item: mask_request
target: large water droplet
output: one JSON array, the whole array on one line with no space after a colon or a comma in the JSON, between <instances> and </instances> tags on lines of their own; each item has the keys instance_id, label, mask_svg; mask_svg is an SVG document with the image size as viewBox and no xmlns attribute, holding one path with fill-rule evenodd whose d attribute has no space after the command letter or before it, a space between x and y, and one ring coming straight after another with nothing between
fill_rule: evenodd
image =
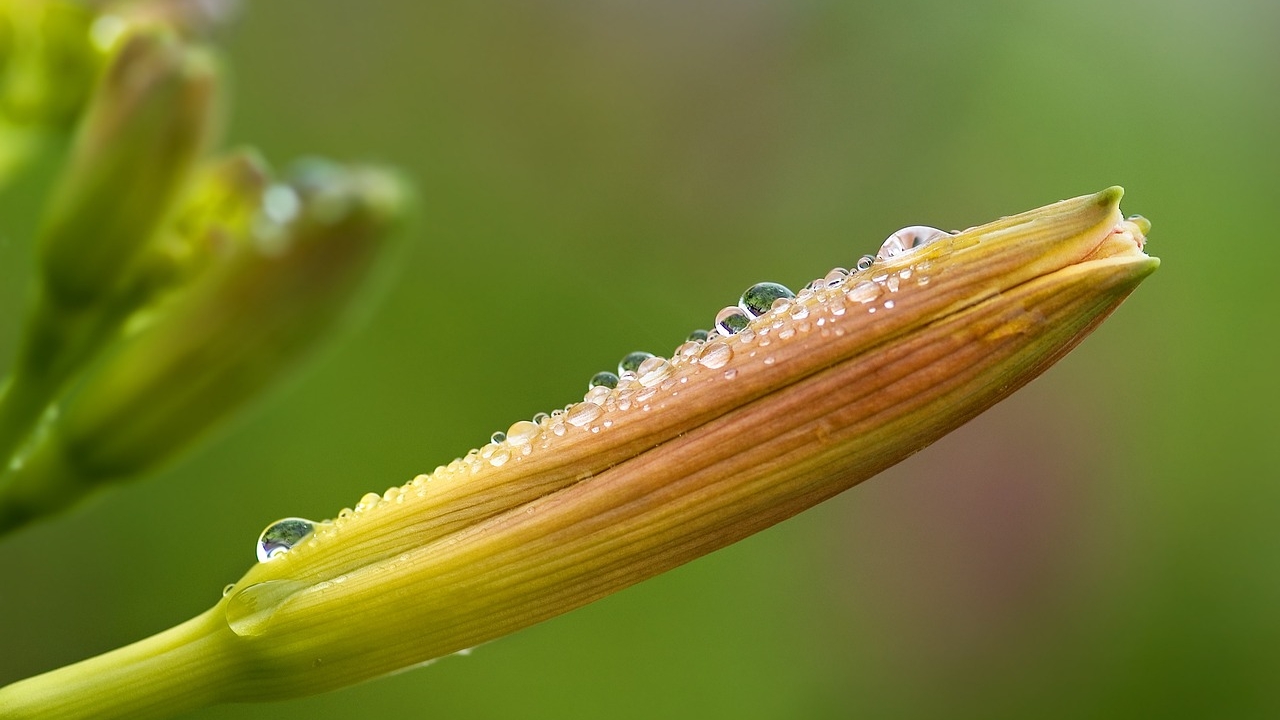
<instances>
[{"instance_id":1,"label":"large water droplet","mask_svg":"<svg viewBox=\"0 0 1280 720\"><path fill-rule=\"evenodd\" d=\"M716 327L720 334L727 336L735 334L743 330L748 327L750 323L750 319L746 313L737 306L723 308L717 315L715 321Z\"/></svg>"},{"instance_id":2,"label":"large water droplet","mask_svg":"<svg viewBox=\"0 0 1280 720\"><path fill-rule=\"evenodd\" d=\"M864 281L858 283L846 291L846 297L851 301L865 304L873 301L883 294L883 289L878 283Z\"/></svg>"},{"instance_id":3,"label":"large water droplet","mask_svg":"<svg viewBox=\"0 0 1280 720\"><path fill-rule=\"evenodd\" d=\"M637 370L638 380L643 387L652 387L659 383L671 373L672 367L668 361L659 357L651 357L643 362Z\"/></svg>"},{"instance_id":4,"label":"large water droplet","mask_svg":"<svg viewBox=\"0 0 1280 720\"><path fill-rule=\"evenodd\" d=\"M261 534L258 540L256 549L258 560L262 562L266 562L288 551L310 535L314 531L315 523L309 520L301 518L287 518L277 521L268 526Z\"/></svg>"},{"instance_id":5,"label":"large water droplet","mask_svg":"<svg viewBox=\"0 0 1280 720\"><path fill-rule=\"evenodd\" d=\"M623 357L618 366L618 374L620 375L625 372L636 373L641 364L646 360L654 356L653 354L641 351L637 351L629 353Z\"/></svg>"},{"instance_id":6,"label":"large water droplet","mask_svg":"<svg viewBox=\"0 0 1280 720\"><path fill-rule=\"evenodd\" d=\"M600 416L602 412L602 408L594 403L585 401L571 407L566 414L565 418L568 423L576 427L583 427Z\"/></svg>"},{"instance_id":7,"label":"large water droplet","mask_svg":"<svg viewBox=\"0 0 1280 720\"><path fill-rule=\"evenodd\" d=\"M733 350L727 342L710 342L706 345L698 360L704 366L712 369L716 369L725 366L733 356Z\"/></svg>"},{"instance_id":8,"label":"large water droplet","mask_svg":"<svg viewBox=\"0 0 1280 720\"><path fill-rule=\"evenodd\" d=\"M514 446L521 446L529 444L539 434L541 429L538 424L530 421L521 420L513 424L507 431L507 439L508 443Z\"/></svg>"},{"instance_id":9,"label":"large water droplet","mask_svg":"<svg viewBox=\"0 0 1280 720\"><path fill-rule=\"evenodd\" d=\"M745 291L739 301L739 307L752 317L759 317L770 310L776 300L795 298L794 293L786 287L780 284L771 282L762 282L752 286Z\"/></svg>"},{"instance_id":10,"label":"large water droplet","mask_svg":"<svg viewBox=\"0 0 1280 720\"><path fill-rule=\"evenodd\" d=\"M922 247L944 237L950 237L949 233L938 229L926 226L910 226L897 231L886 239L882 245L877 255L877 259L885 259L892 258L914 249Z\"/></svg>"},{"instance_id":11,"label":"large water droplet","mask_svg":"<svg viewBox=\"0 0 1280 720\"><path fill-rule=\"evenodd\" d=\"M602 371L597 373L590 379L588 389L599 387L604 387L612 389L617 387L619 380L618 375L612 372L606 371Z\"/></svg>"}]
</instances>

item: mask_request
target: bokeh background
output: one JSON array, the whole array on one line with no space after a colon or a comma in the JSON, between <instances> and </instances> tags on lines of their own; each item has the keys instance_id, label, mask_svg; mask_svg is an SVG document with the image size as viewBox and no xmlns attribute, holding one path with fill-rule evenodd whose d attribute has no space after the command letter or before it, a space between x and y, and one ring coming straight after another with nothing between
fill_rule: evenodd
<instances>
[{"instance_id":1,"label":"bokeh background","mask_svg":"<svg viewBox=\"0 0 1280 720\"><path fill-rule=\"evenodd\" d=\"M753 282L769 279L795 286L874 249L895 228L916 223L959 228L1118 183L1129 188L1123 208L1154 220L1149 250L1165 263L1097 333L1036 383L930 449L840 497L760 535L603 601L431 667L289 704L211 707L191 718L835 718L1280 717L1280 392L1276 391L1280 249L1273 230L1280 201L1280 4L1266 0L1117 0L852 3L838 0L483 0L479 2L276 0L248 5L224 43L234 83L228 142L257 144L277 164L310 153L395 164L415 179L422 201L400 269L364 322L242 420L168 471L0 542L0 685L130 642L205 610L252 561L257 532L279 516L329 517L358 499L446 462L516 420L579 398L589 376L635 348L665 353ZM11 352L29 260L30 197L9 197L0 220L0 351Z\"/></svg>"}]
</instances>

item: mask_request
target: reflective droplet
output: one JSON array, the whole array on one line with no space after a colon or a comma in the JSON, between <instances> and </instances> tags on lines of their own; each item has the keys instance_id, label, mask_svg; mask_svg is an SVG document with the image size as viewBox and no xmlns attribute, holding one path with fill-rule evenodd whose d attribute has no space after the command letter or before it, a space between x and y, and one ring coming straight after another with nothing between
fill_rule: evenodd
<instances>
[{"instance_id":1,"label":"reflective droplet","mask_svg":"<svg viewBox=\"0 0 1280 720\"><path fill-rule=\"evenodd\" d=\"M735 306L723 308L718 314L715 319L715 325L720 334L726 336L732 335L740 332L749 326L750 319L744 311Z\"/></svg>"},{"instance_id":2,"label":"reflective droplet","mask_svg":"<svg viewBox=\"0 0 1280 720\"><path fill-rule=\"evenodd\" d=\"M671 373L672 367L668 361L659 357L651 357L643 362L636 371L640 384L645 387L651 387L658 384Z\"/></svg>"},{"instance_id":3,"label":"reflective droplet","mask_svg":"<svg viewBox=\"0 0 1280 720\"><path fill-rule=\"evenodd\" d=\"M601 407L591 402L583 402L575 405L567 412L565 418L568 423L577 427L582 427L599 417L602 412Z\"/></svg>"},{"instance_id":4,"label":"reflective droplet","mask_svg":"<svg viewBox=\"0 0 1280 720\"><path fill-rule=\"evenodd\" d=\"M739 301L739 307L752 317L759 317L770 310L776 300L794 298L794 293L786 287L780 284L771 282L762 282L752 286L745 291Z\"/></svg>"},{"instance_id":5,"label":"reflective droplet","mask_svg":"<svg viewBox=\"0 0 1280 720\"><path fill-rule=\"evenodd\" d=\"M877 259L885 259L892 258L914 249L924 246L944 237L950 237L950 234L936 228L925 226L910 226L897 231L886 239L882 245L877 255Z\"/></svg>"},{"instance_id":6,"label":"reflective droplet","mask_svg":"<svg viewBox=\"0 0 1280 720\"><path fill-rule=\"evenodd\" d=\"M511 457L510 451L504 448L500 448L495 451L489 459L490 464L495 467L498 467L506 463Z\"/></svg>"},{"instance_id":7,"label":"reflective droplet","mask_svg":"<svg viewBox=\"0 0 1280 720\"><path fill-rule=\"evenodd\" d=\"M550 418L548 414L544 412L540 412L533 415L532 422L539 425Z\"/></svg>"},{"instance_id":8,"label":"reflective droplet","mask_svg":"<svg viewBox=\"0 0 1280 720\"><path fill-rule=\"evenodd\" d=\"M625 372L635 373L644 361L654 356L652 353L640 351L630 353L623 357L618 366L618 374L620 375Z\"/></svg>"},{"instance_id":9,"label":"reflective droplet","mask_svg":"<svg viewBox=\"0 0 1280 720\"><path fill-rule=\"evenodd\" d=\"M268 526L261 534L257 542L256 551L259 562L265 562L272 559L289 550L305 539L314 531L315 525L312 521L301 518L286 518L277 521Z\"/></svg>"},{"instance_id":10,"label":"reflective droplet","mask_svg":"<svg viewBox=\"0 0 1280 720\"><path fill-rule=\"evenodd\" d=\"M859 258L856 264L857 271L865 271L871 268L875 260L875 256L869 255L864 255Z\"/></svg>"},{"instance_id":11,"label":"reflective droplet","mask_svg":"<svg viewBox=\"0 0 1280 720\"><path fill-rule=\"evenodd\" d=\"M224 587L222 592L222 596L225 597L231 593L234 589L236 587L235 583L230 583Z\"/></svg>"},{"instance_id":12,"label":"reflective droplet","mask_svg":"<svg viewBox=\"0 0 1280 720\"><path fill-rule=\"evenodd\" d=\"M728 343L720 341L717 341L707 344L698 360L703 366L713 369L722 367L732 359L733 355L732 349Z\"/></svg>"},{"instance_id":13,"label":"reflective droplet","mask_svg":"<svg viewBox=\"0 0 1280 720\"><path fill-rule=\"evenodd\" d=\"M865 304L874 301L883 293L883 288L878 283L863 281L858 283L845 292L845 296L851 301Z\"/></svg>"},{"instance_id":14,"label":"reflective droplet","mask_svg":"<svg viewBox=\"0 0 1280 720\"><path fill-rule=\"evenodd\" d=\"M507 438L507 434L501 431L495 431L491 436L491 443L498 444L504 442Z\"/></svg>"},{"instance_id":15,"label":"reflective droplet","mask_svg":"<svg viewBox=\"0 0 1280 720\"><path fill-rule=\"evenodd\" d=\"M843 268L837 267L828 272L824 279L828 287L837 285L845 280L849 275L848 271Z\"/></svg>"},{"instance_id":16,"label":"reflective droplet","mask_svg":"<svg viewBox=\"0 0 1280 720\"><path fill-rule=\"evenodd\" d=\"M602 371L595 374L589 381L589 389L597 387L616 388L619 381L618 375L612 372L606 371Z\"/></svg>"},{"instance_id":17,"label":"reflective droplet","mask_svg":"<svg viewBox=\"0 0 1280 720\"><path fill-rule=\"evenodd\" d=\"M521 420L515 423L507 430L507 439L508 443L514 446L521 446L529 444L540 432L540 426L534 422Z\"/></svg>"},{"instance_id":18,"label":"reflective droplet","mask_svg":"<svg viewBox=\"0 0 1280 720\"><path fill-rule=\"evenodd\" d=\"M687 341L699 342L703 342L707 340L709 336L709 332L706 330L698 329L690 333L687 338Z\"/></svg>"}]
</instances>

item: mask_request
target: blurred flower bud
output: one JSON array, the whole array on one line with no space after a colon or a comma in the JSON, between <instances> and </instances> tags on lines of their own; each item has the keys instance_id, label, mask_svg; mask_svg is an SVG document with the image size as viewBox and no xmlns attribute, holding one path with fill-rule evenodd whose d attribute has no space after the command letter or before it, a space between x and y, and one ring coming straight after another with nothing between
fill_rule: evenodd
<instances>
[{"instance_id":1,"label":"blurred flower bud","mask_svg":"<svg viewBox=\"0 0 1280 720\"><path fill-rule=\"evenodd\" d=\"M234 192L217 202L218 188L204 196L218 206L229 202L233 209L226 224L204 223L213 261L192 283L130 323L133 331L99 366L93 368L64 406L55 430L67 458L81 477L106 479L138 474L175 455L269 386L327 335L366 278L403 212L405 200L401 183L386 173L370 169L347 169L314 163L290 182L271 185L262 192L260 211L246 224ZM233 162L221 169L234 175L238 166Z\"/></svg>"},{"instance_id":2,"label":"blurred flower bud","mask_svg":"<svg viewBox=\"0 0 1280 720\"><path fill-rule=\"evenodd\" d=\"M0 114L9 123L22 126L69 127L80 113L100 65L101 54L92 43L90 31L96 15L85 4L64 0L0 0Z\"/></svg>"},{"instance_id":3,"label":"blurred flower bud","mask_svg":"<svg viewBox=\"0 0 1280 720\"><path fill-rule=\"evenodd\" d=\"M115 54L95 92L78 133L66 171L54 191L38 246L47 298L57 306L73 308L101 301L121 288L188 181L190 173L213 133L217 69L210 54L184 45L167 33L149 30L129 36Z\"/></svg>"}]
</instances>

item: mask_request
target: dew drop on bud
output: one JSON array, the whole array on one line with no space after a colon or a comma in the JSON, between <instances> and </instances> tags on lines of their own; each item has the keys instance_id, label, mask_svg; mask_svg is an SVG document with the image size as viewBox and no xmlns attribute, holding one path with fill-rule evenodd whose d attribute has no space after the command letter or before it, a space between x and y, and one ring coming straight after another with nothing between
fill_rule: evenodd
<instances>
[{"instance_id":1,"label":"dew drop on bud","mask_svg":"<svg viewBox=\"0 0 1280 720\"><path fill-rule=\"evenodd\" d=\"M950 237L950 234L938 229L926 226L909 226L895 232L884 241L877 255L877 259L882 260L892 258L917 248L922 247L944 237Z\"/></svg>"},{"instance_id":2,"label":"dew drop on bud","mask_svg":"<svg viewBox=\"0 0 1280 720\"><path fill-rule=\"evenodd\" d=\"M637 351L629 353L623 357L618 366L618 374L620 375L625 372L635 373L644 361L654 356L653 354L641 351Z\"/></svg>"},{"instance_id":3,"label":"dew drop on bud","mask_svg":"<svg viewBox=\"0 0 1280 720\"><path fill-rule=\"evenodd\" d=\"M268 526L261 534L258 540L256 551L259 562L266 562L286 552L308 537L314 531L315 525L312 521L301 518L286 518L277 521Z\"/></svg>"},{"instance_id":4,"label":"dew drop on bud","mask_svg":"<svg viewBox=\"0 0 1280 720\"><path fill-rule=\"evenodd\" d=\"M732 359L733 355L732 349L728 343L718 341L707 344L700 356L698 362L704 366L712 369L716 369L722 367Z\"/></svg>"},{"instance_id":5,"label":"dew drop on bud","mask_svg":"<svg viewBox=\"0 0 1280 720\"><path fill-rule=\"evenodd\" d=\"M856 269L859 271L865 271L871 268L875 260L875 256L869 255L862 255L856 263Z\"/></svg>"},{"instance_id":6,"label":"dew drop on bud","mask_svg":"<svg viewBox=\"0 0 1280 720\"><path fill-rule=\"evenodd\" d=\"M658 384L670 374L672 370L670 363L665 359L658 357L651 357L643 362L637 370L638 380L643 387L652 387Z\"/></svg>"},{"instance_id":7,"label":"dew drop on bud","mask_svg":"<svg viewBox=\"0 0 1280 720\"><path fill-rule=\"evenodd\" d=\"M521 420L513 424L507 431L506 436L508 443L514 446L521 446L529 444L532 440L536 438L541 431L539 425L531 421Z\"/></svg>"},{"instance_id":8,"label":"dew drop on bud","mask_svg":"<svg viewBox=\"0 0 1280 720\"><path fill-rule=\"evenodd\" d=\"M709 333L707 330L699 329L690 333L687 338L687 341L692 342L704 342L709 338Z\"/></svg>"},{"instance_id":9,"label":"dew drop on bud","mask_svg":"<svg viewBox=\"0 0 1280 720\"><path fill-rule=\"evenodd\" d=\"M752 317L759 317L770 310L776 300L795 298L794 292L781 284L770 282L762 282L752 286L743 293L739 301L739 308Z\"/></svg>"},{"instance_id":10,"label":"dew drop on bud","mask_svg":"<svg viewBox=\"0 0 1280 720\"><path fill-rule=\"evenodd\" d=\"M507 438L507 434L501 431L497 431L492 434L490 439L492 443L497 444L504 442Z\"/></svg>"},{"instance_id":11,"label":"dew drop on bud","mask_svg":"<svg viewBox=\"0 0 1280 720\"><path fill-rule=\"evenodd\" d=\"M723 309L718 313L715 319L715 325L718 331L722 335L727 336L735 334L748 327L750 323L750 319L745 312L738 307L732 306Z\"/></svg>"},{"instance_id":12,"label":"dew drop on bud","mask_svg":"<svg viewBox=\"0 0 1280 720\"><path fill-rule=\"evenodd\" d=\"M597 373L590 379L588 387L589 390L597 387L616 388L619 382L619 378L617 374L607 371L602 371Z\"/></svg>"}]
</instances>

